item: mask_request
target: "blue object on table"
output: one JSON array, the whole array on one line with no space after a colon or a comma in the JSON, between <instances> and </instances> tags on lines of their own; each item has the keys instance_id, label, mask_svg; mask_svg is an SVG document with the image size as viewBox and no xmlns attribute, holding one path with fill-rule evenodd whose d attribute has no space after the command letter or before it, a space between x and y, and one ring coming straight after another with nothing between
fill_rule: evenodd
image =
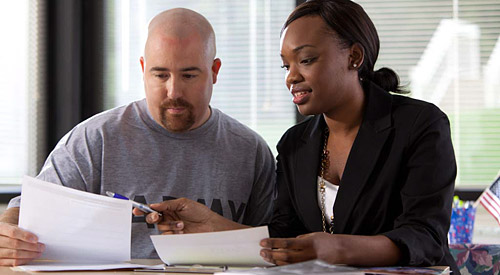
<instances>
[{"instance_id":1,"label":"blue object on table","mask_svg":"<svg viewBox=\"0 0 500 275\"><path fill-rule=\"evenodd\" d=\"M476 209L471 203L467 203L462 206L455 205L452 209L451 219L449 233L449 244L455 244L472 243L473 231Z\"/></svg>"}]
</instances>

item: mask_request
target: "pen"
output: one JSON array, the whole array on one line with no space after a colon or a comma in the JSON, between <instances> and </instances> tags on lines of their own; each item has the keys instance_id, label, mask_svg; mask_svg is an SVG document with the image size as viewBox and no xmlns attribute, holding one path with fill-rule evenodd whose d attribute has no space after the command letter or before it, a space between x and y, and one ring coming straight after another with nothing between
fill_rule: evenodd
<instances>
[{"instance_id":1,"label":"pen","mask_svg":"<svg viewBox=\"0 0 500 275\"><path fill-rule=\"evenodd\" d=\"M106 195L110 197L126 200L129 200L132 204L135 207L139 209L144 212L149 213L156 213L161 216L162 214L152 209L148 206L144 204L131 200L128 198L124 196L113 192L107 191L106 190Z\"/></svg>"}]
</instances>

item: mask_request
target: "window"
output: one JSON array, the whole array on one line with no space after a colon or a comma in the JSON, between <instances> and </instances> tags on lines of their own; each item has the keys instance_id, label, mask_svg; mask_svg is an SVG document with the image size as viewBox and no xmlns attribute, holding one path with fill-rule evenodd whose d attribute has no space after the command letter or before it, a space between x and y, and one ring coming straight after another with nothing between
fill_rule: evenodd
<instances>
[{"instance_id":1,"label":"window","mask_svg":"<svg viewBox=\"0 0 500 275\"><path fill-rule=\"evenodd\" d=\"M285 130L295 123L295 107L292 102L290 93L286 89L279 51L279 36L281 27L288 15L295 6L295 0L203 1L196 0L178 1L153 0L149 1L135 0L108 1L106 8L107 20L105 34L108 39L105 43L106 61L105 78L110 80L106 85L105 108L122 105L144 97L143 84L139 58L142 54L146 38L148 21L162 10L178 7L185 7L199 12L210 21L216 34L217 44L217 55L223 62L213 93L211 105L219 109L255 130L264 137L276 155L275 145Z\"/></svg>"},{"instance_id":2,"label":"window","mask_svg":"<svg viewBox=\"0 0 500 275\"><path fill-rule=\"evenodd\" d=\"M41 69L43 65L43 61L38 53L42 50L43 44L39 42L42 20L40 20L43 11L39 1L31 0L21 0L17 1L0 1L0 36L6 39L0 45L0 57L3 65L0 69L0 192L16 192L20 190L19 186L8 187L9 185L18 184L22 175L33 175L37 173L43 157L40 153L43 136L43 124L44 92L42 86Z\"/></svg>"},{"instance_id":3,"label":"window","mask_svg":"<svg viewBox=\"0 0 500 275\"><path fill-rule=\"evenodd\" d=\"M442 0L412 1L390 0L358 0L375 24L381 40L381 49L376 68L387 66L396 70L400 76L403 84L408 84L412 97L432 102L441 108L450 118L453 142L458 166L458 172L456 184L458 188L482 188L490 184L500 169L500 28L500 2L496 0Z\"/></svg>"}]
</instances>

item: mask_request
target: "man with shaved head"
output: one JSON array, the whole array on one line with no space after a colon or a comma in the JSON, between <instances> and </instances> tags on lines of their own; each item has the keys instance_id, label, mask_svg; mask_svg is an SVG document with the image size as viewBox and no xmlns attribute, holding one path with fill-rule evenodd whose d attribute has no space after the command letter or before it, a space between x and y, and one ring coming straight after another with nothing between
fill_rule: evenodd
<instances>
[{"instance_id":1,"label":"man with shaved head","mask_svg":"<svg viewBox=\"0 0 500 275\"><path fill-rule=\"evenodd\" d=\"M220 215L239 223L253 226L269 222L271 215L271 207L275 176L273 156L264 140L250 129L209 105L213 89L222 61L216 57L215 34L210 24L202 15L190 10L179 8L160 13L151 20L143 57L140 58L146 98L96 115L78 125L62 138L48 157L37 178L50 182L98 194L110 191L124 195L136 201L148 204L183 197L202 203ZM39 243L36 235L17 227L19 212L20 196L9 202L9 207L0 218L0 265L18 265L26 263L38 257L43 253L44 245ZM132 227L132 258L156 258L157 256L149 236L162 233L153 225L146 223L144 216L134 216Z\"/></svg>"},{"instance_id":2,"label":"man with shaved head","mask_svg":"<svg viewBox=\"0 0 500 275\"><path fill-rule=\"evenodd\" d=\"M209 22L202 15L186 9L172 9L164 12L155 17L149 24L148 37L143 56L140 61L144 75L144 81L148 108L155 121L171 132L181 132L199 127L209 119L210 112L209 104L212 92L212 85L216 82L221 63L220 59L216 58L215 34Z\"/></svg>"}]
</instances>

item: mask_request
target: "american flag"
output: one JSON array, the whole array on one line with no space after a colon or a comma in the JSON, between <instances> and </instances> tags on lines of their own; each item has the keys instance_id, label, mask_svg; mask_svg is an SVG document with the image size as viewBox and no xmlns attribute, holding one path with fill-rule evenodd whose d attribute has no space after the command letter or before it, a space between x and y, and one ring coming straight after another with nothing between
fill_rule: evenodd
<instances>
[{"instance_id":1,"label":"american flag","mask_svg":"<svg viewBox=\"0 0 500 275\"><path fill-rule=\"evenodd\" d=\"M499 174L496 179L482 194L479 199L480 202L483 206L497 221L500 225L500 174Z\"/></svg>"}]
</instances>

